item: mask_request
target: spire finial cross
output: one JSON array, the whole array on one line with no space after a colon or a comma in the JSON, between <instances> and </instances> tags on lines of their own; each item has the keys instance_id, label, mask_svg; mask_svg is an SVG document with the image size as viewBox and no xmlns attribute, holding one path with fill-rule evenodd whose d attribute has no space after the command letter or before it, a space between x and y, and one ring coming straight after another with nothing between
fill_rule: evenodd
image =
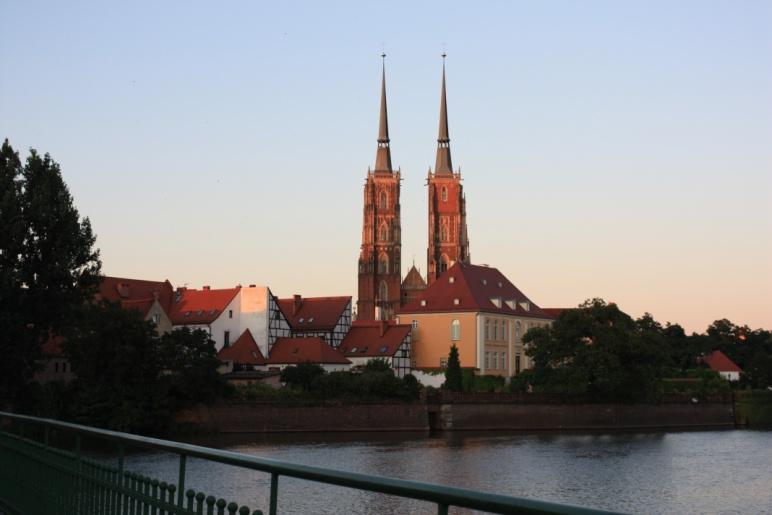
<instances>
[{"instance_id":1,"label":"spire finial cross","mask_svg":"<svg viewBox=\"0 0 772 515\"><path fill-rule=\"evenodd\" d=\"M444 51L441 55L443 59L443 61L446 57L447 55Z\"/></svg>"}]
</instances>

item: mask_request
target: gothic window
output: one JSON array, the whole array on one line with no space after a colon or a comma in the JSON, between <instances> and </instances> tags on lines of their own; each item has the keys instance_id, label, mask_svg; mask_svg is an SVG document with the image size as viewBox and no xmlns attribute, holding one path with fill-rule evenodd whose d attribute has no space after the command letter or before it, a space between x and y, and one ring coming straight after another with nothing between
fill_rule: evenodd
<instances>
[{"instance_id":1,"label":"gothic window","mask_svg":"<svg viewBox=\"0 0 772 515\"><path fill-rule=\"evenodd\" d=\"M388 241L389 237L389 232L388 227L385 222L380 226L379 231L379 240L382 241Z\"/></svg>"},{"instance_id":2,"label":"gothic window","mask_svg":"<svg viewBox=\"0 0 772 515\"><path fill-rule=\"evenodd\" d=\"M379 258L378 267L378 273L381 274L388 274L389 272L389 262L388 257L386 254L382 254Z\"/></svg>"},{"instance_id":3,"label":"gothic window","mask_svg":"<svg viewBox=\"0 0 772 515\"><path fill-rule=\"evenodd\" d=\"M385 281L380 282L379 293L379 300L384 301L388 300L388 287Z\"/></svg>"},{"instance_id":4,"label":"gothic window","mask_svg":"<svg viewBox=\"0 0 772 515\"><path fill-rule=\"evenodd\" d=\"M380 193L379 202L379 208L384 210L387 209L388 201L387 193L383 191Z\"/></svg>"},{"instance_id":5,"label":"gothic window","mask_svg":"<svg viewBox=\"0 0 772 515\"><path fill-rule=\"evenodd\" d=\"M441 227L440 234L440 238L442 242L447 242L449 239L449 233L448 228L446 224L443 224Z\"/></svg>"},{"instance_id":6,"label":"gothic window","mask_svg":"<svg viewBox=\"0 0 772 515\"><path fill-rule=\"evenodd\" d=\"M451 324L451 339L455 341L460 340L460 331L461 329L459 320L453 320Z\"/></svg>"},{"instance_id":7,"label":"gothic window","mask_svg":"<svg viewBox=\"0 0 772 515\"><path fill-rule=\"evenodd\" d=\"M441 200L444 202L446 202L448 197L448 194L447 187L443 186L441 190Z\"/></svg>"}]
</instances>

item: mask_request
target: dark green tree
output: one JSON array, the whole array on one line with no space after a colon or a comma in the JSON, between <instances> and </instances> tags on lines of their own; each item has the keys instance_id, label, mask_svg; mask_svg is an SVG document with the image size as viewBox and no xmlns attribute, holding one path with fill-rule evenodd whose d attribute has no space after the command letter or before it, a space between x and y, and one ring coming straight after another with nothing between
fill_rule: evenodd
<instances>
[{"instance_id":1,"label":"dark green tree","mask_svg":"<svg viewBox=\"0 0 772 515\"><path fill-rule=\"evenodd\" d=\"M447 366L445 372L445 381L442 388L455 392L461 392L463 389L463 377L457 348L454 343L450 348Z\"/></svg>"},{"instance_id":2,"label":"dark green tree","mask_svg":"<svg viewBox=\"0 0 772 515\"><path fill-rule=\"evenodd\" d=\"M173 398L181 405L199 402L210 402L223 393L225 382L221 375L217 370L220 364L214 342L206 331L199 329L180 328L165 334L160 338L159 347L159 357L163 372L162 378L169 383L169 391Z\"/></svg>"},{"instance_id":3,"label":"dark green tree","mask_svg":"<svg viewBox=\"0 0 772 515\"><path fill-rule=\"evenodd\" d=\"M162 377L164 368L159 350L159 343L152 323L143 320L139 312L122 308L116 304L84 304L79 320L65 334L64 350L69 359L76 377L72 384L74 395L73 419L77 422L116 430L149 434L163 434L168 428L172 407L169 403L167 383Z\"/></svg>"},{"instance_id":4,"label":"dark green tree","mask_svg":"<svg viewBox=\"0 0 772 515\"><path fill-rule=\"evenodd\" d=\"M81 219L60 173L59 165L47 154L42 157L32 149L24 165L6 139L0 150L0 272L0 325L4 329L0 344L0 398L11 399L23 389L34 373L42 344L52 333L61 331L74 317L74 312L92 297L99 280L100 263L98 250L94 249L95 239L88 218Z\"/></svg>"},{"instance_id":5,"label":"dark green tree","mask_svg":"<svg viewBox=\"0 0 772 515\"><path fill-rule=\"evenodd\" d=\"M387 360L381 358L369 359L363 368L363 373L376 372L387 372L393 374L393 371L390 364Z\"/></svg>"},{"instance_id":6,"label":"dark green tree","mask_svg":"<svg viewBox=\"0 0 772 515\"><path fill-rule=\"evenodd\" d=\"M527 354L534 360L534 367L529 376L530 383L535 391L565 394L588 395L598 399L626 401L643 400L654 393L667 363L661 336L651 320L643 320L637 323L614 304L608 304L600 298L587 301L577 309L564 311L550 327L536 328L529 331L524 337Z\"/></svg>"},{"instance_id":7,"label":"dark green tree","mask_svg":"<svg viewBox=\"0 0 772 515\"><path fill-rule=\"evenodd\" d=\"M303 391L308 392L312 390L312 385L315 379L326 374L324 369L320 365L308 362L304 362L294 366L287 367L281 371L280 380L291 388L296 388Z\"/></svg>"}]
</instances>

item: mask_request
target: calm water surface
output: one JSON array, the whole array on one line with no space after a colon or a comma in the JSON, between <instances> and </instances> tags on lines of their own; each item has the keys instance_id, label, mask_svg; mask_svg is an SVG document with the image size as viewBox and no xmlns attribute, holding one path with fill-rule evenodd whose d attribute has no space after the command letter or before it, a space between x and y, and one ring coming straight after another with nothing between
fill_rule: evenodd
<instances>
[{"instance_id":1,"label":"calm water surface","mask_svg":"<svg viewBox=\"0 0 772 515\"><path fill-rule=\"evenodd\" d=\"M196 443L289 462L444 484L509 495L642 514L671 513L772 513L772 431L737 431L625 434L472 435L466 434L432 437L423 435L349 436L316 435L312 436L220 438ZM281 477L279 484L279 513L348 514L381 513L436 513L436 508L430 504ZM186 486L267 511L270 478L264 474L194 459L189 461ZM169 454L139 453L127 457L127 469L176 483L178 459ZM468 513L465 509L451 512Z\"/></svg>"}]
</instances>

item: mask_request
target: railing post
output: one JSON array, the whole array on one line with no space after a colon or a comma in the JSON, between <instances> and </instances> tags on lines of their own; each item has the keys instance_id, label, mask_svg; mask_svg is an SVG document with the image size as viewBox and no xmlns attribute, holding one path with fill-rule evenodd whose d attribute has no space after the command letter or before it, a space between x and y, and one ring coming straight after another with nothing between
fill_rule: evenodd
<instances>
[{"instance_id":1,"label":"railing post","mask_svg":"<svg viewBox=\"0 0 772 515\"><path fill-rule=\"evenodd\" d=\"M178 507L183 508L183 501L185 480L186 454L180 454L179 468L178 491L178 497L177 501Z\"/></svg>"},{"instance_id":2,"label":"railing post","mask_svg":"<svg viewBox=\"0 0 772 515\"><path fill-rule=\"evenodd\" d=\"M438 511L437 510L438 515L448 515L449 506L446 504L438 503L437 507Z\"/></svg>"},{"instance_id":3,"label":"railing post","mask_svg":"<svg viewBox=\"0 0 772 515\"><path fill-rule=\"evenodd\" d=\"M278 488L278 473L271 473L271 487L270 494L269 515L277 515Z\"/></svg>"}]
</instances>

